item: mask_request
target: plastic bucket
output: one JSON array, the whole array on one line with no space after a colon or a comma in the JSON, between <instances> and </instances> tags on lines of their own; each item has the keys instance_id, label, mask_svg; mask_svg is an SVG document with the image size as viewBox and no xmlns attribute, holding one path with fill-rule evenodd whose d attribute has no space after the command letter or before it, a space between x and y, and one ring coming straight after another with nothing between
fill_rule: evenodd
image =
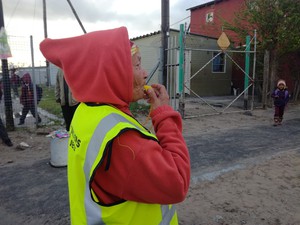
<instances>
[{"instance_id":1,"label":"plastic bucket","mask_svg":"<svg viewBox=\"0 0 300 225\"><path fill-rule=\"evenodd\" d=\"M67 166L68 150L68 144L69 138L67 137L65 138L55 138L51 140L50 147L51 154L50 165L54 167L62 167Z\"/></svg>"}]
</instances>

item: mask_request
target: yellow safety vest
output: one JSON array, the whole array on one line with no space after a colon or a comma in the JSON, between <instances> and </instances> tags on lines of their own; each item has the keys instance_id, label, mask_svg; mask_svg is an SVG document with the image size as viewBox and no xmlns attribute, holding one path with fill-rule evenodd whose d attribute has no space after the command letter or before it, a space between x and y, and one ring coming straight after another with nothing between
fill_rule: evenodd
<instances>
[{"instance_id":1,"label":"yellow safety vest","mask_svg":"<svg viewBox=\"0 0 300 225\"><path fill-rule=\"evenodd\" d=\"M94 106L88 106L84 103L80 103L76 111L71 124L68 152L68 179L71 221L71 225L118 225L178 225L177 213L174 205L147 204L130 201L123 201L111 206L101 206L91 187L91 180L94 175L97 168L102 162L103 153L109 143L116 137L125 130L132 129L136 130L146 137L157 141L156 136L152 134L133 118L119 110L111 106L106 105Z\"/></svg>"}]
</instances>

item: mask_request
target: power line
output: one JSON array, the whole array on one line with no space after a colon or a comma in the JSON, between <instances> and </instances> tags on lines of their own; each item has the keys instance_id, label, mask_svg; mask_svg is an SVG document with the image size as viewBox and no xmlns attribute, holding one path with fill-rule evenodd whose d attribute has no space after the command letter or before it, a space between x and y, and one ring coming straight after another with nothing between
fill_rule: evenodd
<instances>
[{"instance_id":1,"label":"power line","mask_svg":"<svg viewBox=\"0 0 300 225\"><path fill-rule=\"evenodd\" d=\"M170 25L171 26L173 26L191 17L192 16L188 16Z\"/></svg>"},{"instance_id":2,"label":"power line","mask_svg":"<svg viewBox=\"0 0 300 225\"><path fill-rule=\"evenodd\" d=\"M9 24L14 15L17 8L20 2L20 0L18 0L18 1L13 10L9 18L9 20L7 24L6 23L6 27L9 27Z\"/></svg>"}]
</instances>

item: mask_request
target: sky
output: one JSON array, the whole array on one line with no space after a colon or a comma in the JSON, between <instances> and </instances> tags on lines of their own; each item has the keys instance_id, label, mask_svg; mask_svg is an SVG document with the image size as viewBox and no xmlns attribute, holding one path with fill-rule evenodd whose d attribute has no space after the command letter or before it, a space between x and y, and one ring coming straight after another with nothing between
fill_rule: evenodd
<instances>
[{"instance_id":1,"label":"sky","mask_svg":"<svg viewBox=\"0 0 300 225\"><path fill-rule=\"evenodd\" d=\"M161 26L161 0L70 0L86 32L116 28L122 26L126 26L128 30L129 36L131 38L157 31L159 31ZM39 43L44 39L45 35L43 16L43 0L2 0L5 28L8 36L13 37L12 41L18 43L19 47L30 42L30 36L32 36L33 46L35 54L34 58L39 58L38 64L43 64L44 60L38 50ZM81 35L84 33L72 11L70 6L67 0L45 0L46 4L47 20L47 36L50 38L63 38ZM179 24L184 23L189 24L190 18L190 11L186 9L211 1L212 0L169 0L170 10L170 28L179 29ZM15 59L17 50L12 48L12 53ZM25 41L20 41L19 37L24 37Z\"/></svg>"}]
</instances>

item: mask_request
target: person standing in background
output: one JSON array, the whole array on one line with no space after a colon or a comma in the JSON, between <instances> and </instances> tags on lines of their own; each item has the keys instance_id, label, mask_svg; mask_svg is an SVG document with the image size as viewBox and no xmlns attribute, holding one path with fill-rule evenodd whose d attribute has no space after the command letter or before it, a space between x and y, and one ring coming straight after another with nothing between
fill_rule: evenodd
<instances>
[{"instance_id":1,"label":"person standing in background","mask_svg":"<svg viewBox=\"0 0 300 225\"><path fill-rule=\"evenodd\" d=\"M74 114L78 105L78 103L73 97L72 93L67 84L64 78L64 74L62 70L58 69L57 75L56 78L55 97L57 103L60 103L65 123L66 129L68 131L69 131L71 122Z\"/></svg>"},{"instance_id":2,"label":"person standing in background","mask_svg":"<svg viewBox=\"0 0 300 225\"><path fill-rule=\"evenodd\" d=\"M30 75L29 73L25 73L22 78L22 86L21 90L20 103L23 105L22 114L18 125L23 125L25 121L26 117L27 113L28 114L29 110L35 119L36 118L34 100L34 95L33 86ZM41 121L41 119L39 115L37 115L38 117L38 123L42 122Z\"/></svg>"},{"instance_id":3,"label":"person standing in background","mask_svg":"<svg viewBox=\"0 0 300 225\"><path fill-rule=\"evenodd\" d=\"M281 125L283 118L285 107L287 104L289 100L289 93L287 89L286 84L284 80L280 79L277 83L277 86L273 92L271 96L274 100L274 105L275 109L274 116L274 126Z\"/></svg>"},{"instance_id":4,"label":"person standing in background","mask_svg":"<svg viewBox=\"0 0 300 225\"><path fill-rule=\"evenodd\" d=\"M11 80L11 85L14 95L15 98L18 98L19 97L18 88L19 88L21 84L21 80L19 76L17 75L16 70L17 69L13 68L11 70L11 75L10 82Z\"/></svg>"}]
</instances>

